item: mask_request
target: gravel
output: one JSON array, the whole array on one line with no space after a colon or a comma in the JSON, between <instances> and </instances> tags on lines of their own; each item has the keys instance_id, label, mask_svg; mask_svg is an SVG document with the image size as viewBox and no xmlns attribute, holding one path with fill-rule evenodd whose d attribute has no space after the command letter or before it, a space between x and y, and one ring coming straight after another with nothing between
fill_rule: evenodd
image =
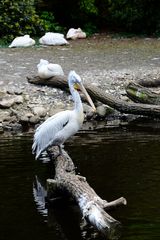
<instances>
[{"instance_id":1,"label":"gravel","mask_svg":"<svg viewBox=\"0 0 160 240\"><path fill-rule=\"evenodd\" d=\"M83 81L101 88L106 92L125 100L125 86L131 81L137 81L140 79L159 79L160 73L160 40L149 38L145 39L135 38L128 39L122 38L112 38L107 35L96 35L91 38L80 40L70 41L68 46L52 46L46 47L38 45L26 48L0 48L0 67L1 71L0 80L0 128L2 133L6 129L21 129L25 124L34 126L36 124L44 120L53 114L59 111L67 108L71 108L72 104L71 96L59 89L55 89L45 86L39 86L33 85L27 82L27 76L37 75L37 65L41 59L45 59L52 63L56 63L61 65L66 76L67 76L70 70L74 70L82 77ZM106 111L104 107L100 112Z\"/></svg>"}]
</instances>

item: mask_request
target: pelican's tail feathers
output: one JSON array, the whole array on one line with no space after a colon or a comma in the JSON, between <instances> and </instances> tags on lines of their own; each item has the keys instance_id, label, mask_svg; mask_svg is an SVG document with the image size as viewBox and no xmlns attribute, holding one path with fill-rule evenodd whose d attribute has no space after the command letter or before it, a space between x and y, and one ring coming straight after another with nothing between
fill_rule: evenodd
<instances>
[{"instance_id":1,"label":"pelican's tail feathers","mask_svg":"<svg viewBox=\"0 0 160 240\"><path fill-rule=\"evenodd\" d=\"M32 146L32 154L35 154L36 152L37 146L35 142L34 142Z\"/></svg>"},{"instance_id":2,"label":"pelican's tail feathers","mask_svg":"<svg viewBox=\"0 0 160 240\"><path fill-rule=\"evenodd\" d=\"M35 141L32 146L32 154L33 154L37 155L35 157L36 161L39 157L41 153L41 151Z\"/></svg>"},{"instance_id":3,"label":"pelican's tail feathers","mask_svg":"<svg viewBox=\"0 0 160 240\"><path fill-rule=\"evenodd\" d=\"M38 160L39 156L40 158L41 152L40 150L38 153L36 153L35 159Z\"/></svg>"}]
</instances>

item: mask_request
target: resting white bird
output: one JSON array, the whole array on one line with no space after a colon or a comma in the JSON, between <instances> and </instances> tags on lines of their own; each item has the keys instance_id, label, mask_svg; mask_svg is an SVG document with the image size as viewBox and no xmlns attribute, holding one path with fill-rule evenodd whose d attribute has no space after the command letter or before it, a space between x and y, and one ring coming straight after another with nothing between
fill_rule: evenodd
<instances>
[{"instance_id":1,"label":"resting white bird","mask_svg":"<svg viewBox=\"0 0 160 240\"><path fill-rule=\"evenodd\" d=\"M81 30L81 28L76 29L74 28L70 28L67 33L66 37L67 39L71 39L75 40L76 39L86 38L86 33Z\"/></svg>"},{"instance_id":2,"label":"resting white bird","mask_svg":"<svg viewBox=\"0 0 160 240\"><path fill-rule=\"evenodd\" d=\"M25 36L20 36L15 38L9 46L10 48L15 47L26 47L31 46L35 44L35 40L31 38L30 39L30 35L23 35Z\"/></svg>"},{"instance_id":3,"label":"resting white bird","mask_svg":"<svg viewBox=\"0 0 160 240\"><path fill-rule=\"evenodd\" d=\"M68 44L67 40L65 39L63 34L59 33L47 32L46 34L39 39L39 43L45 45L64 45Z\"/></svg>"},{"instance_id":4,"label":"resting white bird","mask_svg":"<svg viewBox=\"0 0 160 240\"><path fill-rule=\"evenodd\" d=\"M64 75L64 73L62 67L58 64L49 63L47 60L41 59L40 58L40 62L37 66L38 72L38 76L41 78L45 79L55 76L60 75Z\"/></svg>"},{"instance_id":5,"label":"resting white bird","mask_svg":"<svg viewBox=\"0 0 160 240\"><path fill-rule=\"evenodd\" d=\"M62 145L67 139L73 135L81 128L84 118L83 107L80 96L77 90L78 89L79 89L83 92L92 108L94 112L96 109L91 99L83 85L80 76L74 71L70 71L69 75L68 76L68 83L71 94L73 98L74 104L74 109L72 110L68 110L60 112L50 117L36 129L36 130L32 147L32 152L36 155L36 159L38 159L43 152L48 150L49 147L54 146L58 146L59 148L59 153L62 154Z\"/></svg>"}]
</instances>

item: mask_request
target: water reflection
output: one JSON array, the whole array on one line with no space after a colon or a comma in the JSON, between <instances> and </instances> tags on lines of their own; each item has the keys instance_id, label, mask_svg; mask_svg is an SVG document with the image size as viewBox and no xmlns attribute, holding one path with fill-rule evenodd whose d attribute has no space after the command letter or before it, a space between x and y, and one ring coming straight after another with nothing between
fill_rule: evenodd
<instances>
[{"instance_id":1,"label":"water reflection","mask_svg":"<svg viewBox=\"0 0 160 240\"><path fill-rule=\"evenodd\" d=\"M37 207L37 211L45 217L48 216L48 210L46 206L46 202L47 192L44 186L43 187L39 180L37 176L35 176L35 181L33 183L33 192L34 200L36 203Z\"/></svg>"},{"instance_id":2,"label":"water reflection","mask_svg":"<svg viewBox=\"0 0 160 240\"><path fill-rule=\"evenodd\" d=\"M70 140L65 147L81 174L85 176L90 184L101 197L110 201L121 196L126 197L128 204L126 207L121 207L109 213L123 224L123 232L121 240L129 240L136 239L145 240L150 239L154 240L159 239L160 233L159 201L160 197L159 184L160 186L160 166L159 162L160 152L160 128L156 125L155 129L152 124L145 127L138 125L134 128L133 126L110 129L100 129L96 131L81 132ZM49 239L60 240L67 239L71 240L84 239L93 239L94 231L83 226L80 213L75 205L57 201L54 208L48 210L45 205L46 189L46 179L54 175L48 164L37 161L35 161L31 153L32 135L23 136L1 136L0 141L0 187L1 191L0 200L0 210L1 214L0 223L1 229L0 236L0 240L39 239Z\"/></svg>"},{"instance_id":3,"label":"water reflection","mask_svg":"<svg viewBox=\"0 0 160 240\"><path fill-rule=\"evenodd\" d=\"M79 240L86 239L103 239L98 232L95 231L92 226L91 226L83 219L78 207L76 204L60 197L54 196L56 197L48 202L46 198L47 198L46 186L42 185L39 178L35 175L35 180L33 186L33 194L35 202L36 202L37 210L46 220L48 227L56 229L61 237L61 239L75 239Z\"/></svg>"}]
</instances>

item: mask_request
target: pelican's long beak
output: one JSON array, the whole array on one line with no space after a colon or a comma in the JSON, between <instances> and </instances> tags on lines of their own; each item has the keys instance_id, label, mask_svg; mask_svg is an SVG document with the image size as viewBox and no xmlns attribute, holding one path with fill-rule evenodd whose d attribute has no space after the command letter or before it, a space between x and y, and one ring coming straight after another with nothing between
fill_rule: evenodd
<instances>
[{"instance_id":1,"label":"pelican's long beak","mask_svg":"<svg viewBox=\"0 0 160 240\"><path fill-rule=\"evenodd\" d=\"M82 83L79 83L79 85L80 89L85 96L88 102L91 106L94 112L96 111L96 108L92 100L86 90Z\"/></svg>"}]
</instances>

